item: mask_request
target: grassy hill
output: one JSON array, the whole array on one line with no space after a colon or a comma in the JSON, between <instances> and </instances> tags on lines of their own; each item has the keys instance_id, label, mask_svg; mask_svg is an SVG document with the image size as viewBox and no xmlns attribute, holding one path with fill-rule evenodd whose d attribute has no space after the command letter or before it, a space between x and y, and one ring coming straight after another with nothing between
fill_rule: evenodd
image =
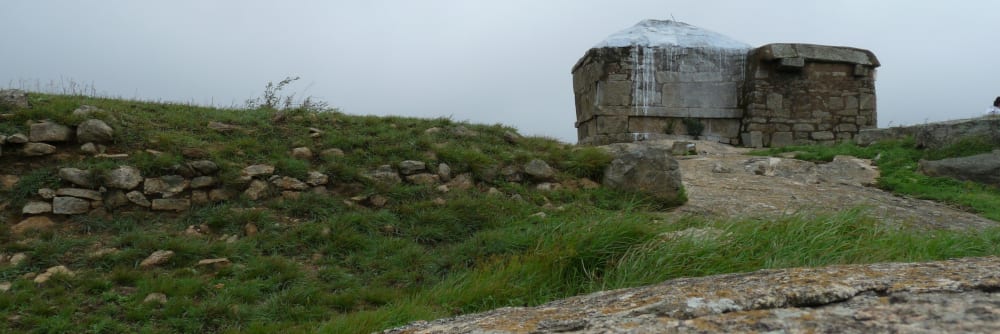
<instances>
[{"instance_id":1,"label":"grassy hill","mask_svg":"<svg viewBox=\"0 0 1000 334\"><path fill-rule=\"evenodd\" d=\"M5 152L0 158L0 175L18 175L20 181L0 191L0 254L27 256L18 266L0 260L0 284L10 283L0 294L0 332L91 333L288 332L368 333L415 320L426 320L506 306L532 305L580 293L652 283L671 278L780 267L885 261L913 261L1000 253L1000 230L965 232L909 232L884 226L860 208L832 215L791 216L771 221L717 221L664 214L674 203L657 203L641 195L589 186L588 180L598 182L610 158L599 149L575 147L549 139L517 136L515 129L438 119L358 116L307 107L228 109L74 96L31 94L32 108L11 110L0 124L0 134L27 133L27 121L48 119L67 125L83 121L71 112L85 104L102 109L95 115L117 130L105 153L129 155L115 159L81 153L77 144L60 145L57 155L25 157ZM222 187L238 194L246 187L240 170L252 164L272 164L276 175L304 178L314 171L330 176L325 190L253 200L244 195L174 213L127 208L74 216L52 216L56 226L16 234L12 227L22 219L21 207L38 196L38 188L60 188L59 167L104 171L123 165L138 167L146 177L173 175L185 162L203 158L218 163ZM405 160L422 161L436 173L441 163L448 164L452 176L468 175L467 185L441 189L441 184L381 183L368 176L381 165L399 166ZM510 174L535 158L546 162L558 171L552 180L543 182ZM139 264L157 250L171 250L175 255L162 265L145 267ZM73 274L57 273L47 282L39 284L30 278L61 264ZM676 237L673 231L708 231L720 238ZM311 158L294 157L291 150L304 147L315 153ZM228 259L221 265L198 265L202 259ZM229 130L210 129L209 122L226 124Z\"/></svg>"}]
</instances>

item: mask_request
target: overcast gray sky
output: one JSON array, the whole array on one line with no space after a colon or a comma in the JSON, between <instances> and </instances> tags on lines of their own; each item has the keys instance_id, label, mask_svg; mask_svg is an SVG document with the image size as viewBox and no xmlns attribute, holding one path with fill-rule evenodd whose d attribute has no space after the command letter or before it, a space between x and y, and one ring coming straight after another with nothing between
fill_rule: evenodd
<instances>
[{"instance_id":1,"label":"overcast gray sky","mask_svg":"<svg viewBox=\"0 0 1000 334\"><path fill-rule=\"evenodd\" d=\"M877 81L879 126L894 125L977 116L1000 94L999 1L852 1L632 0L610 1L570 0L421 0L295 0L273 1L243 0L182 0L160 1L110 0L4 0L0 12L0 86L32 89L72 81L94 87L100 95L229 106L261 94L264 84L290 76L302 76L288 91L321 99L347 113L451 118L458 121L511 124L526 134L554 137L572 143L576 141L570 68L590 47L614 33L647 18L673 19L718 32L755 46L776 42L798 42L859 47L872 50L882 62Z\"/></svg>"}]
</instances>

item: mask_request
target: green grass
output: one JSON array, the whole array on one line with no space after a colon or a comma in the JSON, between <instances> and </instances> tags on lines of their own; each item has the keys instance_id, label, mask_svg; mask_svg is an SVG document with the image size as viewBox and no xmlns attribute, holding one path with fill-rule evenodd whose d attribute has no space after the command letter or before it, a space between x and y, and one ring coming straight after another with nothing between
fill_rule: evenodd
<instances>
[{"instance_id":1,"label":"green grass","mask_svg":"<svg viewBox=\"0 0 1000 334\"><path fill-rule=\"evenodd\" d=\"M67 123L79 121L67 113L84 103L109 111L99 116L118 129L109 151L130 154L122 162L98 159L38 160L38 167L0 162L0 173L22 174L21 182L0 196L11 204L5 216L16 222L16 210L41 187L57 187L56 167L68 166L99 171L130 163L151 177L176 173L187 149L199 149L222 168L220 178L230 189L240 191L239 170L253 163L270 163L283 175L302 176L314 169L331 175L333 195L305 193L297 199L277 199L256 203L241 199L195 207L184 213L117 212L110 217L80 215L59 223L59 229L14 237L7 222L0 227L0 253L26 252L29 260L17 267L0 265L0 282L13 282L11 290L0 295L0 332L186 333L195 332L270 333L367 333L422 319L426 320L506 306L536 305L560 298L605 289L641 285L673 278L786 267L888 261L912 261L999 254L1000 230L920 232L887 228L860 209L833 215L802 215L773 220L708 221L689 217L671 224L661 221L666 206L639 194L602 189L541 192L530 185L503 181L498 170L539 158L559 170L556 180L567 181L586 177L598 182L611 157L599 149L575 147L546 138L526 137L509 143L503 133L516 130L502 125L477 125L445 119L357 116L336 112L292 111L283 122L272 122L273 109L239 110L85 97L32 94L33 109L17 112L14 121L2 124L3 131L23 131L27 120L48 118ZM986 148L967 145L956 151L919 152L909 141L865 148L849 146L796 148L813 160L826 160L844 152L871 158L881 153L882 187L902 192L931 188L963 187L965 193L951 192L957 202L998 207L994 190L939 179L925 180L911 171L917 158L975 153ZM365 171L404 160L421 160L433 167L446 162L455 174L472 173L478 188L441 192L428 185L379 186L361 176ZM74 277L58 277L40 286L23 277L62 264L77 273ZM717 231L719 240L663 239L662 233L693 228ZM160 248L176 252L168 263L154 268L139 268L140 261ZM378 194L390 200L384 208L367 208L350 202L349 196ZM209 119L239 126L245 130L222 133L207 129ZM309 161L290 158L290 150L300 146L308 147L318 155ZM199 260L226 257L233 264L217 268L195 266ZM211 233L200 237L183 234L189 225L209 227ZM165 304L143 302L151 292L167 294ZM342 158L317 154L331 147L344 151ZM260 232L251 236L244 234L245 225L254 224ZM95 250L118 249L104 256L90 256ZM496 187L503 195L487 195L487 187ZM311 126L323 131L317 138L309 136ZM223 235L238 235L234 242L220 240Z\"/></svg>"},{"instance_id":2,"label":"green grass","mask_svg":"<svg viewBox=\"0 0 1000 334\"><path fill-rule=\"evenodd\" d=\"M795 152L795 158L817 162L830 161L837 155L851 155L862 158L873 159L880 169L881 175L878 181L878 187L890 191L919 198L945 202L968 210L990 219L1000 221L1000 189L986 185L943 177L930 177L919 172L918 163L921 159L930 160L967 156L990 152L1000 146L990 138L967 138L949 146L937 149L918 149L912 139L881 142L867 147L861 147L851 143L843 143L831 146L795 146L754 152L759 155L770 155L788 152Z\"/></svg>"}]
</instances>

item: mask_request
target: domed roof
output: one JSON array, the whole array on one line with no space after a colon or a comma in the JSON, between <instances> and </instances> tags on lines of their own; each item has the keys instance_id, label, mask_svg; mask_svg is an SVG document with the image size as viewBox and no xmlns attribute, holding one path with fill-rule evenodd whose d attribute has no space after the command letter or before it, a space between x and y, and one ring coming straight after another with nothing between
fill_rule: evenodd
<instances>
[{"instance_id":1,"label":"domed roof","mask_svg":"<svg viewBox=\"0 0 1000 334\"><path fill-rule=\"evenodd\" d=\"M634 26L614 34L595 46L595 48L640 46L655 47L679 47L702 48L731 49L751 49L750 45L736 40L718 33L700 28L681 22L669 20L655 20L649 19L640 22Z\"/></svg>"}]
</instances>

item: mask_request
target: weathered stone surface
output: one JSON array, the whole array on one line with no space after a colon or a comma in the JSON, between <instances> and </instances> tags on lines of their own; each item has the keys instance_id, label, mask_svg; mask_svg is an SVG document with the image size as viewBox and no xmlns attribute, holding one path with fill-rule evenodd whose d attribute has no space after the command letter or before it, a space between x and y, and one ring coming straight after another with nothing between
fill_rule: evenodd
<instances>
[{"instance_id":1,"label":"weathered stone surface","mask_svg":"<svg viewBox=\"0 0 1000 334\"><path fill-rule=\"evenodd\" d=\"M224 189L212 189L208 194L210 201L215 202L219 202L228 200L235 196L233 193L228 190Z\"/></svg>"},{"instance_id":2,"label":"weathered stone surface","mask_svg":"<svg viewBox=\"0 0 1000 334\"><path fill-rule=\"evenodd\" d=\"M77 188L61 188L56 191L56 196L67 196L90 200L97 201L104 200L100 192L94 190Z\"/></svg>"},{"instance_id":3,"label":"weathered stone surface","mask_svg":"<svg viewBox=\"0 0 1000 334\"><path fill-rule=\"evenodd\" d=\"M672 156L683 156L691 154L697 154L697 149L695 144L691 142L685 141L675 141L672 146L671 151Z\"/></svg>"},{"instance_id":4,"label":"weathered stone surface","mask_svg":"<svg viewBox=\"0 0 1000 334\"><path fill-rule=\"evenodd\" d=\"M252 200L258 200L263 198L267 195L269 188L267 182L260 180L253 180L248 187L244 192L247 197Z\"/></svg>"},{"instance_id":5,"label":"weathered stone surface","mask_svg":"<svg viewBox=\"0 0 1000 334\"><path fill-rule=\"evenodd\" d=\"M603 147L612 154L614 158L609 166L605 169L603 184L609 188L643 192L666 202L675 202L679 200L682 193L681 175L677 161L671 156L666 148L642 144L613 144Z\"/></svg>"},{"instance_id":6,"label":"weathered stone surface","mask_svg":"<svg viewBox=\"0 0 1000 334\"><path fill-rule=\"evenodd\" d=\"M399 172L403 175L411 175L422 172L426 170L426 165L424 162L412 160L406 160L399 163Z\"/></svg>"},{"instance_id":7,"label":"weathered stone surface","mask_svg":"<svg viewBox=\"0 0 1000 334\"><path fill-rule=\"evenodd\" d=\"M145 268L157 266L164 264L170 260L174 256L175 252L168 250L157 250L151 254L145 259L140 263L140 267Z\"/></svg>"},{"instance_id":8,"label":"weathered stone surface","mask_svg":"<svg viewBox=\"0 0 1000 334\"><path fill-rule=\"evenodd\" d=\"M469 173L464 173L456 176L450 181L446 184L449 189L460 190L469 190L475 186L472 175Z\"/></svg>"},{"instance_id":9,"label":"weathered stone surface","mask_svg":"<svg viewBox=\"0 0 1000 334\"><path fill-rule=\"evenodd\" d=\"M90 117L96 114L103 112L103 110L99 108L93 106L87 105L82 105L75 110L71 113L75 116L84 117Z\"/></svg>"},{"instance_id":10,"label":"weathered stone surface","mask_svg":"<svg viewBox=\"0 0 1000 334\"><path fill-rule=\"evenodd\" d=\"M544 161L539 159L533 159L524 165L524 171L528 176L534 180L543 181L552 180L557 172Z\"/></svg>"},{"instance_id":11,"label":"weathered stone surface","mask_svg":"<svg viewBox=\"0 0 1000 334\"><path fill-rule=\"evenodd\" d=\"M98 119L90 119L80 123L77 127L77 142L82 143L94 142L97 143L109 142L113 139L114 131L110 126L103 121Z\"/></svg>"},{"instance_id":12,"label":"weathered stone surface","mask_svg":"<svg viewBox=\"0 0 1000 334\"><path fill-rule=\"evenodd\" d=\"M247 179L256 177L261 176L268 176L273 174L275 170L275 166L264 164L259 164L253 165L244 168L241 175Z\"/></svg>"},{"instance_id":13,"label":"weathered stone surface","mask_svg":"<svg viewBox=\"0 0 1000 334\"><path fill-rule=\"evenodd\" d=\"M215 185L219 182L215 177L209 176L201 176L193 178L190 182L190 188L195 189L205 188L210 187Z\"/></svg>"},{"instance_id":14,"label":"weathered stone surface","mask_svg":"<svg viewBox=\"0 0 1000 334\"><path fill-rule=\"evenodd\" d=\"M996 274L1000 267L1000 258L969 258L927 263L895 263L767 270L749 273L675 279L657 285L601 292L569 298L529 308L515 307L427 322L421 321L383 332L388 334L415 333L664 333L807 332L830 333L915 332L972 332L983 333L1000 331L1000 322L996 322L1000 297L992 292L1000 287Z\"/></svg>"},{"instance_id":15,"label":"weathered stone surface","mask_svg":"<svg viewBox=\"0 0 1000 334\"><path fill-rule=\"evenodd\" d=\"M990 153L975 155L966 157L954 158L932 161L920 161L919 166L920 170L925 174L931 176L941 176L991 185L1000 186L1000 150L996 150Z\"/></svg>"},{"instance_id":16,"label":"weathered stone surface","mask_svg":"<svg viewBox=\"0 0 1000 334\"><path fill-rule=\"evenodd\" d=\"M149 195L154 194L158 194L165 198L174 196L186 190L190 186L190 181L179 175L169 175L156 178L147 178L143 183L143 193Z\"/></svg>"},{"instance_id":17,"label":"weathered stone surface","mask_svg":"<svg viewBox=\"0 0 1000 334\"><path fill-rule=\"evenodd\" d=\"M114 209L128 205L129 201L124 192L117 189L106 192L103 201L105 206L110 209Z\"/></svg>"},{"instance_id":18,"label":"weathered stone surface","mask_svg":"<svg viewBox=\"0 0 1000 334\"><path fill-rule=\"evenodd\" d=\"M16 133L7 137L7 143L14 144L24 144L29 142L29 138L25 135L20 133Z\"/></svg>"},{"instance_id":19,"label":"weathered stone surface","mask_svg":"<svg viewBox=\"0 0 1000 334\"><path fill-rule=\"evenodd\" d=\"M95 184L93 176L91 172L87 170L83 170L75 168L60 168L57 175L63 180L82 187L89 188L94 188Z\"/></svg>"},{"instance_id":20,"label":"weathered stone surface","mask_svg":"<svg viewBox=\"0 0 1000 334\"><path fill-rule=\"evenodd\" d=\"M310 160L313 158L313 154L312 150L307 147L296 147L298 148L293 148L291 152L291 156L297 159L304 160Z\"/></svg>"},{"instance_id":21,"label":"weathered stone surface","mask_svg":"<svg viewBox=\"0 0 1000 334\"><path fill-rule=\"evenodd\" d=\"M110 188L129 190L136 188L143 180L141 173L137 168L129 166L121 166L107 172L104 177L104 185Z\"/></svg>"},{"instance_id":22,"label":"weathered stone surface","mask_svg":"<svg viewBox=\"0 0 1000 334\"><path fill-rule=\"evenodd\" d=\"M0 190L9 190L13 189L19 181L20 177L16 175L2 174L4 175L0 175Z\"/></svg>"},{"instance_id":23,"label":"weathered stone surface","mask_svg":"<svg viewBox=\"0 0 1000 334\"><path fill-rule=\"evenodd\" d=\"M44 199L49 200L50 200L56 196L56 191L50 188L42 188L38 189L37 194Z\"/></svg>"},{"instance_id":24,"label":"weathered stone surface","mask_svg":"<svg viewBox=\"0 0 1000 334\"><path fill-rule=\"evenodd\" d=\"M53 199L53 213L67 215L82 214L86 213L90 210L91 206L90 202L86 200L74 197L64 197L58 196Z\"/></svg>"},{"instance_id":25,"label":"weathered stone surface","mask_svg":"<svg viewBox=\"0 0 1000 334\"><path fill-rule=\"evenodd\" d=\"M30 142L26 143L22 149L22 153L26 156L40 156L47 155L55 153L57 149L55 146L44 143L36 142Z\"/></svg>"},{"instance_id":26,"label":"weathered stone surface","mask_svg":"<svg viewBox=\"0 0 1000 334\"><path fill-rule=\"evenodd\" d=\"M396 184L401 183L402 179L398 173L389 165L382 165L373 171L366 173L364 176L370 179L379 183L388 184Z\"/></svg>"},{"instance_id":27,"label":"weathered stone surface","mask_svg":"<svg viewBox=\"0 0 1000 334\"><path fill-rule=\"evenodd\" d=\"M163 198L161 199L153 199L151 205L152 210L157 211L174 211L178 212L185 211L189 209L191 205L191 201L188 199Z\"/></svg>"},{"instance_id":28,"label":"weathered stone surface","mask_svg":"<svg viewBox=\"0 0 1000 334\"><path fill-rule=\"evenodd\" d=\"M52 204L48 202L36 201L29 201L22 209L22 214L29 215L34 215L39 214L48 213L52 212Z\"/></svg>"},{"instance_id":29,"label":"weathered stone surface","mask_svg":"<svg viewBox=\"0 0 1000 334\"><path fill-rule=\"evenodd\" d=\"M326 185L329 181L329 177L325 174L320 172L314 171L310 171L307 178L306 183L311 186L319 186Z\"/></svg>"},{"instance_id":30,"label":"weathered stone surface","mask_svg":"<svg viewBox=\"0 0 1000 334\"><path fill-rule=\"evenodd\" d=\"M292 177L286 176L282 176L282 177L274 179L271 183L280 189L285 190L303 191L309 188L309 185L302 181Z\"/></svg>"},{"instance_id":31,"label":"weathered stone surface","mask_svg":"<svg viewBox=\"0 0 1000 334\"><path fill-rule=\"evenodd\" d=\"M435 174L425 173L415 174L406 176L406 180L411 183L421 185L429 185L438 183L440 181L439 176Z\"/></svg>"},{"instance_id":32,"label":"weathered stone surface","mask_svg":"<svg viewBox=\"0 0 1000 334\"><path fill-rule=\"evenodd\" d=\"M29 217L23 220L11 227L11 232L15 235L22 235L30 231L44 231L52 229L55 225L53 221L47 217L43 216L32 216L34 217Z\"/></svg>"},{"instance_id":33,"label":"weathered stone surface","mask_svg":"<svg viewBox=\"0 0 1000 334\"><path fill-rule=\"evenodd\" d=\"M63 275L69 277L74 277L75 275L73 272L63 265L51 267L44 272L35 277L33 280L36 284L43 284L50 280L54 275Z\"/></svg>"},{"instance_id":34,"label":"weathered stone surface","mask_svg":"<svg viewBox=\"0 0 1000 334\"><path fill-rule=\"evenodd\" d=\"M447 182L451 180L451 169L449 165L445 163L441 163L438 165L437 172L438 175L442 181Z\"/></svg>"},{"instance_id":35,"label":"weathered stone surface","mask_svg":"<svg viewBox=\"0 0 1000 334\"><path fill-rule=\"evenodd\" d=\"M29 138L30 142L61 142L68 141L72 136L73 132L69 127L56 123L48 121L42 121L44 122L35 123L30 125Z\"/></svg>"},{"instance_id":36,"label":"weathered stone surface","mask_svg":"<svg viewBox=\"0 0 1000 334\"><path fill-rule=\"evenodd\" d=\"M149 303L166 304L168 300L167 296L165 294L161 293L153 292L155 293L150 293L144 298L143 302L144 304Z\"/></svg>"},{"instance_id":37,"label":"weathered stone surface","mask_svg":"<svg viewBox=\"0 0 1000 334\"><path fill-rule=\"evenodd\" d=\"M500 169L500 173L503 178L508 182L513 182L518 183L524 181L524 176L522 172L522 169L517 166L506 166Z\"/></svg>"},{"instance_id":38,"label":"weathered stone surface","mask_svg":"<svg viewBox=\"0 0 1000 334\"><path fill-rule=\"evenodd\" d=\"M5 89L0 91L0 107L15 108L29 108L28 96L27 92L21 90L13 89Z\"/></svg>"},{"instance_id":39,"label":"weathered stone surface","mask_svg":"<svg viewBox=\"0 0 1000 334\"><path fill-rule=\"evenodd\" d=\"M215 258L213 259L206 259L200 260L196 263L195 267L208 267L219 268L227 266L231 264L230 260L227 258Z\"/></svg>"},{"instance_id":40,"label":"weathered stone surface","mask_svg":"<svg viewBox=\"0 0 1000 334\"><path fill-rule=\"evenodd\" d=\"M211 175L217 172L219 169L218 165L212 161L208 160L198 160L188 163L189 167L202 175Z\"/></svg>"},{"instance_id":41,"label":"weathered stone surface","mask_svg":"<svg viewBox=\"0 0 1000 334\"><path fill-rule=\"evenodd\" d=\"M152 204L146 197L142 192L136 191L131 191L125 195L128 200L134 204L140 206L149 208Z\"/></svg>"},{"instance_id":42,"label":"weathered stone surface","mask_svg":"<svg viewBox=\"0 0 1000 334\"><path fill-rule=\"evenodd\" d=\"M96 154L100 153L97 147L98 146L93 143L89 142L82 144L80 148L80 151L87 154Z\"/></svg>"}]
</instances>

